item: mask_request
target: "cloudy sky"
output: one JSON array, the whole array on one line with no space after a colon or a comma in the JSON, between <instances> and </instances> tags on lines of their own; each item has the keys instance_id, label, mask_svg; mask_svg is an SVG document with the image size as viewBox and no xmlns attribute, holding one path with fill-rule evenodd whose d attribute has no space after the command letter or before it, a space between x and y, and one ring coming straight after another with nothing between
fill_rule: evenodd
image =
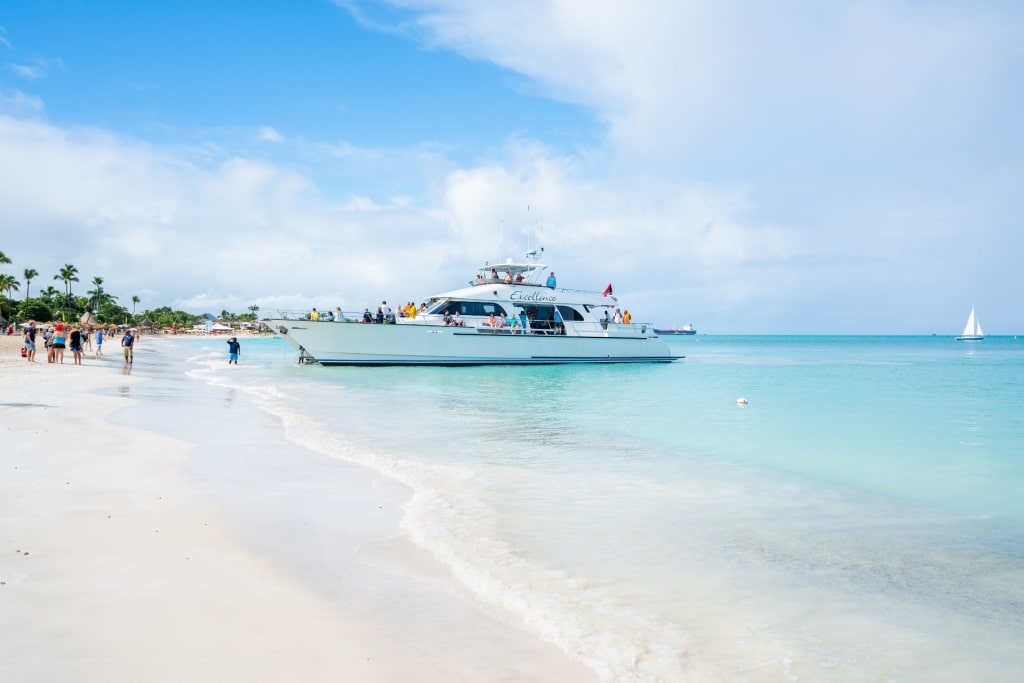
<instances>
[{"instance_id":1,"label":"cloudy sky","mask_svg":"<svg viewBox=\"0 0 1024 683\"><path fill-rule=\"evenodd\" d=\"M608 282L635 318L665 325L691 323L708 333L958 333L974 303L989 334L1024 333L1024 225L1024 4L1003 1L921 2L606 0L446 0L148 3L125 0L7 0L0 8L0 250L14 261L4 272L40 271L34 292L68 262L79 268L82 293L95 275L125 304L138 294L144 308L166 305L198 313L308 307L358 309L379 300L417 300L468 281L478 267L541 246L564 287L602 290Z\"/></svg>"}]
</instances>

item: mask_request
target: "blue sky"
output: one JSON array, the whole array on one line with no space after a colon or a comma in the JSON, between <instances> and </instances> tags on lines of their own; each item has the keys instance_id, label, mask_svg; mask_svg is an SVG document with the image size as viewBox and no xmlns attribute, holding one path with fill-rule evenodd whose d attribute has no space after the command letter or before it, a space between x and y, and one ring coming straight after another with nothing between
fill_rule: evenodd
<instances>
[{"instance_id":1,"label":"blue sky","mask_svg":"<svg viewBox=\"0 0 1024 683\"><path fill-rule=\"evenodd\" d=\"M957 333L974 303L988 333L1024 333L1020 271L1024 136L1020 122L1024 76L1024 7L1008 2L736 2L529 0L513 3L441 0L165 3L13 0L0 8L0 249L14 261L5 272L38 269L42 287L65 262L78 266L84 285L96 275L124 301L139 294L143 307L165 305L192 311L326 307L359 310L377 300L413 300L461 284L485 261L503 260L540 244L564 286L601 290L608 281L635 318L664 325L688 322L712 333Z\"/></svg>"}]
</instances>

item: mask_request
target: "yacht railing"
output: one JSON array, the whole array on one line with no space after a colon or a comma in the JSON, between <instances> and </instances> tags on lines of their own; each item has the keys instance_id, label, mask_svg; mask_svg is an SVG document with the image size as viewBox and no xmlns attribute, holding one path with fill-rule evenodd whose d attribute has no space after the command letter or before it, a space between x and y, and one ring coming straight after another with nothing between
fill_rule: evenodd
<instances>
[{"instance_id":1,"label":"yacht railing","mask_svg":"<svg viewBox=\"0 0 1024 683\"><path fill-rule=\"evenodd\" d=\"M463 319L463 326L467 329L472 329L481 334L520 335L544 335L586 337L644 337L653 335L653 325L649 323L621 323L597 321L572 321L564 323L558 323L552 320L532 320L528 327L519 326L491 327L486 320ZM421 314L413 318L397 318L398 324L443 325L442 317L435 314ZM310 320L310 311L278 309L276 317L272 315L263 317L291 320ZM356 323L361 322L361 314L344 314L341 322ZM320 322L330 321L321 314Z\"/></svg>"}]
</instances>

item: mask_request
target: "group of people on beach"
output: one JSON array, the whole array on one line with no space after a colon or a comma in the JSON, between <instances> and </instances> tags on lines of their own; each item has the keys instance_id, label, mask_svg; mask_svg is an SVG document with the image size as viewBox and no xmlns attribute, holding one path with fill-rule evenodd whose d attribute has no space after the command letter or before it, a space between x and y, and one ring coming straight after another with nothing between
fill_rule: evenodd
<instances>
[{"instance_id":1,"label":"group of people on beach","mask_svg":"<svg viewBox=\"0 0 1024 683\"><path fill-rule=\"evenodd\" d=\"M101 357L104 339L111 337L114 333L103 328L92 329L88 326L57 324L41 327L31 320L23 329L24 346L22 354L28 362L36 362L37 343L41 342L46 350L48 363L63 364L66 349L71 352L74 364L81 365L85 350L93 351L93 339L95 339L95 358ZM136 340L134 329L128 329L122 338L121 343L126 364L132 364L134 347Z\"/></svg>"}]
</instances>

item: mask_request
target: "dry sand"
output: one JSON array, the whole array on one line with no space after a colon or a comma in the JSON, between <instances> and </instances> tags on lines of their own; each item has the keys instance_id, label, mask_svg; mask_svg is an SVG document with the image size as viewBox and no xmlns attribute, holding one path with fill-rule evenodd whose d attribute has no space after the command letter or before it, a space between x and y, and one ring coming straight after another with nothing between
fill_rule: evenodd
<instances>
[{"instance_id":1,"label":"dry sand","mask_svg":"<svg viewBox=\"0 0 1024 683\"><path fill-rule=\"evenodd\" d=\"M195 445L148 431L115 424L106 418L132 401L130 387L144 379L125 373L117 344L105 343L106 360L95 361L89 353L83 366L48 364L42 351L33 365L20 358L21 337L0 337L0 681L594 681L594 673L467 599L438 568L409 572L411 552L398 536L400 488L375 484L372 475L352 467L349 526L337 533L312 518L295 521L301 539L315 536L340 547L329 553L297 550L291 566L331 562L318 571L336 584L327 589L303 578L263 549L276 547L273 537L249 544L244 535L266 533L228 521L216 498L182 474ZM357 559L362 545L377 542L371 561ZM372 520L356 507L394 511ZM400 556L392 568L388 557L393 552Z\"/></svg>"}]
</instances>

